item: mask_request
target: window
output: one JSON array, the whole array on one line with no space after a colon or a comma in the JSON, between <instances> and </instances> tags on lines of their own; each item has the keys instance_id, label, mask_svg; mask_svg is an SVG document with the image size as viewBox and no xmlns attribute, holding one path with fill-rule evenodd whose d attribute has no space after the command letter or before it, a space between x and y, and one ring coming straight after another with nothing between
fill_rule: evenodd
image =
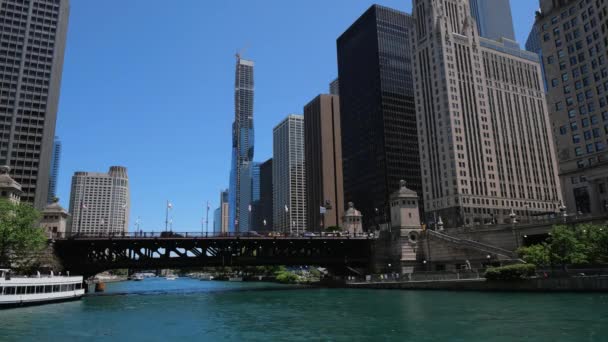
<instances>
[{"instance_id":1,"label":"window","mask_svg":"<svg viewBox=\"0 0 608 342\"><path fill-rule=\"evenodd\" d=\"M576 113L577 113L575 109L572 109L568 111L568 116L569 118L573 118L576 117Z\"/></svg>"},{"instance_id":2,"label":"window","mask_svg":"<svg viewBox=\"0 0 608 342\"><path fill-rule=\"evenodd\" d=\"M552 87L556 87L559 83L558 79L552 79L551 83L552 85Z\"/></svg>"},{"instance_id":3,"label":"window","mask_svg":"<svg viewBox=\"0 0 608 342\"><path fill-rule=\"evenodd\" d=\"M574 103L574 101L572 97L568 97L567 99L566 97L566 103L568 106L572 106Z\"/></svg>"},{"instance_id":4,"label":"window","mask_svg":"<svg viewBox=\"0 0 608 342\"><path fill-rule=\"evenodd\" d=\"M602 142L596 142L595 145L596 150L599 152L601 152L605 150L606 149L606 145Z\"/></svg>"},{"instance_id":5,"label":"window","mask_svg":"<svg viewBox=\"0 0 608 342\"><path fill-rule=\"evenodd\" d=\"M569 76L568 73L563 73L562 76L562 81L566 82L567 81L569 80Z\"/></svg>"},{"instance_id":6,"label":"window","mask_svg":"<svg viewBox=\"0 0 608 342\"><path fill-rule=\"evenodd\" d=\"M593 115L589 118L591 119L591 124L593 124L594 125L599 123L599 121L597 115Z\"/></svg>"},{"instance_id":7,"label":"window","mask_svg":"<svg viewBox=\"0 0 608 342\"><path fill-rule=\"evenodd\" d=\"M578 130L578 126L576 121L570 123L571 131L576 131Z\"/></svg>"},{"instance_id":8,"label":"window","mask_svg":"<svg viewBox=\"0 0 608 342\"><path fill-rule=\"evenodd\" d=\"M591 131L588 130L584 132L584 136L585 140L590 140L591 138Z\"/></svg>"},{"instance_id":9,"label":"window","mask_svg":"<svg viewBox=\"0 0 608 342\"><path fill-rule=\"evenodd\" d=\"M563 103L560 101L555 104L555 109L558 111L563 109Z\"/></svg>"},{"instance_id":10,"label":"window","mask_svg":"<svg viewBox=\"0 0 608 342\"><path fill-rule=\"evenodd\" d=\"M561 126L560 129L560 133L561 135L565 135L567 132L567 127L565 126Z\"/></svg>"},{"instance_id":11,"label":"window","mask_svg":"<svg viewBox=\"0 0 608 342\"><path fill-rule=\"evenodd\" d=\"M576 156L580 156L583 155L583 151L581 147L576 147L575 150L575 154Z\"/></svg>"},{"instance_id":12,"label":"window","mask_svg":"<svg viewBox=\"0 0 608 342\"><path fill-rule=\"evenodd\" d=\"M588 127L589 125L589 118L586 118L582 119L581 124L582 122L582 127Z\"/></svg>"},{"instance_id":13,"label":"window","mask_svg":"<svg viewBox=\"0 0 608 342\"><path fill-rule=\"evenodd\" d=\"M549 56L547 59L547 63L549 64L553 64L555 59L554 56Z\"/></svg>"},{"instance_id":14,"label":"window","mask_svg":"<svg viewBox=\"0 0 608 342\"><path fill-rule=\"evenodd\" d=\"M593 137L595 138L599 138L600 136L600 128L593 128Z\"/></svg>"},{"instance_id":15,"label":"window","mask_svg":"<svg viewBox=\"0 0 608 342\"><path fill-rule=\"evenodd\" d=\"M572 140L574 144L576 144L580 143L580 136L579 134L575 134L572 136Z\"/></svg>"}]
</instances>

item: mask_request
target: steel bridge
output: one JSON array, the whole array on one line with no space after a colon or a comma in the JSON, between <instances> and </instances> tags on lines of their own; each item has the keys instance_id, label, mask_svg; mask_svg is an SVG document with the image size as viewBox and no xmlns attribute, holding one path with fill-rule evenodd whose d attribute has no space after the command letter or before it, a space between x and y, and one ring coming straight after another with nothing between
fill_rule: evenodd
<instances>
[{"instance_id":1,"label":"steel bridge","mask_svg":"<svg viewBox=\"0 0 608 342\"><path fill-rule=\"evenodd\" d=\"M263 236L249 233L239 234L164 233L140 233L101 235L93 235L77 234L65 236L55 236L53 240L54 249L65 270L88 277L106 270L126 268L139 269L190 268L212 266L310 265L323 266L338 272L354 268L368 268L371 260L374 237L366 235L281 236Z\"/></svg>"}]
</instances>

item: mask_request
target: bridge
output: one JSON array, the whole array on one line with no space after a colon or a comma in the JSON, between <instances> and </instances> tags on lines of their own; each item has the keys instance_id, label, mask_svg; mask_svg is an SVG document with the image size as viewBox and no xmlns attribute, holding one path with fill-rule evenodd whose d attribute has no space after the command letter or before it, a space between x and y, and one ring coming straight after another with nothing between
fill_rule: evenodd
<instances>
[{"instance_id":1,"label":"bridge","mask_svg":"<svg viewBox=\"0 0 608 342\"><path fill-rule=\"evenodd\" d=\"M127 268L132 269L142 269L189 268L213 266L312 265L327 267L337 273L356 268L368 268L373 254L373 237L366 234L355 235L293 236L265 236L250 233L234 234L168 233L138 233L121 234L77 234L55 237L53 245L55 253L65 270L88 277L106 270Z\"/></svg>"}]
</instances>

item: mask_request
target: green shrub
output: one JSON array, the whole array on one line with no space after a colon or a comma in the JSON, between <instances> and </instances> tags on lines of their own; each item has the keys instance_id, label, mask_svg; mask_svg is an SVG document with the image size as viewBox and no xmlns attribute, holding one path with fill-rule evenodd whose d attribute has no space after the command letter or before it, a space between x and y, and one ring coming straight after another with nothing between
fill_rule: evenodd
<instances>
[{"instance_id":1,"label":"green shrub","mask_svg":"<svg viewBox=\"0 0 608 342\"><path fill-rule=\"evenodd\" d=\"M532 264L517 264L515 265L511 265L493 268L488 269L485 274L485 278L488 280L509 281L518 280L524 279L535 275L536 266Z\"/></svg>"},{"instance_id":2,"label":"green shrub","mask_svg":"<svg viewBox=\"0 0 608 342\"><path fill-rule=\"evenodd\" d=\"M287 284L292 283L296 283L299 279L299 277L295 274L287 271L283 271L281 272L277 272L276 275L276 280L281 283Z\"/></svg>"}]
</instances>

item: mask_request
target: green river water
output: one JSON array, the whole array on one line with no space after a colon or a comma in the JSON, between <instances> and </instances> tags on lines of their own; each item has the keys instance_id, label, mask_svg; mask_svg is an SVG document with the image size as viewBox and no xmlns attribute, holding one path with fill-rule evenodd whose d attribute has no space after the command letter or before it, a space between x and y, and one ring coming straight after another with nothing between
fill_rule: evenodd
<instances>
[{"instance_id":1,"label":"green river water","mask_svg":"<svg viewBox=\"0 0 608 342\"><path fill-rule=\"evenodd\" d=\"M608 294L553 294L366 290L324 289L295 289L289 286L260 283L237 283L201 281L182 278L172 281L154 277L137 283L133 281L109 284L106 294L89 296L80 301L34 307L0 310L0 341L305 341L589 341L608 341Z\"/></svg>"}]
</instances>

